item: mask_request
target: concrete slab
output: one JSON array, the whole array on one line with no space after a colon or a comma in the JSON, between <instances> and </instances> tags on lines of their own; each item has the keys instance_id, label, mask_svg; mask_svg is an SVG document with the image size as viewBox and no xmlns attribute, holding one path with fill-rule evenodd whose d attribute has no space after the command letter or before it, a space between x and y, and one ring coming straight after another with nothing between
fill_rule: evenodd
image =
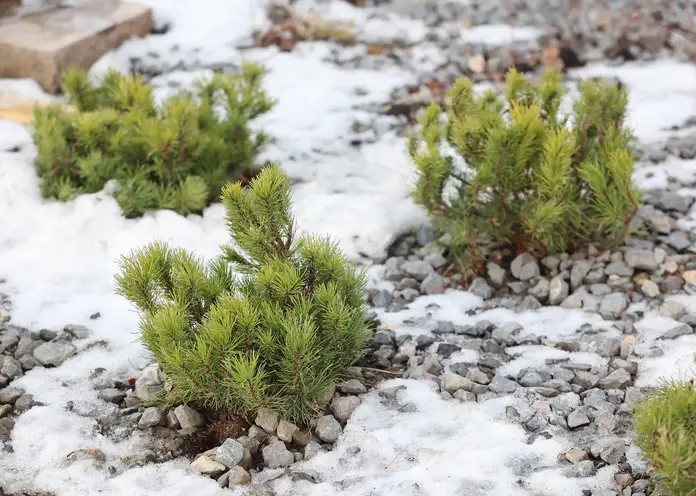
<instances>
[{"instance_id":1,"label":"concrete slab","mask_svg":"<svg viewBox=\"0 0 696 496\"><path fill-rule=\"evenodd\" d=\"M34 78L47 92L54 92L59 88L61 71L68 67L88 68L103 55L132 37L142 37L153 31L152 11L147 7L134 3L111 0L95 0L78 7L67 7L29 14L0 25L0 77L13 78Z\"/></svg>"}]
</instances>

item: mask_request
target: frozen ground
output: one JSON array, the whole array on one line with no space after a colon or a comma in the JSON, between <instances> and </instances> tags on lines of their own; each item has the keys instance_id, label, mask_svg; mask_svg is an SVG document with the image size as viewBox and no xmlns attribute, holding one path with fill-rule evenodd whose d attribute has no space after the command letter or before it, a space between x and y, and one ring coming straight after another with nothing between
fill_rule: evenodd
<instances>
[{"instance_id":1,"label":"frozen ground","mask_svg":"<svg viewBox=\"0 0 696 496\"><path fill-rule=\"evenodd\" d=\"M104 366L114 378L132 377L149 359L137 342L137 317L124 301L112 294L116 257L153 239L161 239L210 257L226 239L220 205L211 207L201 216L182 217L170 212L157 212L134 221L122 218L113 199L102 192L65 204L41 200L32 164L33 148L26 128L0 120L0 151L20 146L20 153L0 152L0 277L5 279L0 289L11 297L13 323L35 329L59 327L67 323L85 324L94 332L86 344L102 340L107 343L84 351L58 368L28 372L17 384L44 404L19 417L13 432L13 452L0 452L0 484L14 490L30 487L54 492L59 496L131 496L184 495L194 491L200 496L231 494L213 482L189 471L183 461L132 469L112 478L107 467L140 447L138 437L117 444L94 432L93 411L106 408L86 381L91 369ZM353 258L380 257L394 236L422 222L423 214L408 198L411 171L402 139L387 128L376 143L356 149L348 144L352 121L375 119L364 108L388 102L390 91L411 81L415 73L401 70L344 70L325 60L334 47L318 42L284 55L274 49L245 51L244 57L263 61L269 69L267 87L280 103L260 124L278 139L266 157L278 160L298 183L295 188L295 211L301 228L331 234ZM417 406L418 413L398 414L380 405L376 391L368 395L353 416L335 450L307 462L325 478L321 485L281 478L274 484L278 494L309 495L341 494L393 496L400 495L580 495L580 488L605 487L612 473L603 469L592 479L565 479L555 465L556 455L565 448L562 436L528 445L521 427L504 422L503 412L510 397L479 404L446 403L427 382L398 380L383 386L406 385L405 398ZM95 73L109 66L122 67L128 57L154 52L172 69L179 58L198 57L201 64L239 62L243 56L234 47L266 22L261 4L255 0L212 0L180 1L150 0L159 23L172 23L172 29L164 36L130 42L98 63ZM664 138L668 128L696 114L696 69L673 61L656 64L585 68L577 74L619 76L631 89L631 121L640 139L649 141ZM498 322L517 321L529 332L561 337L597 316L557 308L517 315L498 309L476 317ZM688 335L665 346L665 357L643 360L639 375L640 385L654 383L660 376L677 376L690 372L696 339ZM422 25L393 15L379 21L337 0L332 10L336 16L355 20L362 31L385 37L408 35L416 42L422 35ZM447 319L460 323L471 322L463 310L476 304L478 298L466 292L435 297ZM672 160L657 167L650 179L637 170L637 179L647 186L660 186L667 177L696 169L693 161ZM506 366L520 369L565 352L522 346L516 359ZM643 343L651 343L659 331L674 321L649 315L638 325ZM405 317L425 314L433 297L424 298L413 305L409 315L383 315L400 332L421 332L426 329L398 328ZM69 452L96 447L105 453L108 462L65 461ZM200 73L167 71L153 82L166 92L168 78L185 83ZM37 94L32 82L0 81L0 87ZM470 34L499 42L500 31L480 29ZM71 412L63 409L68 400L76 404ZM88 318L97 311L102 315L97 321ZM695 298L683 302L696 309ZM602 360L597 356L583 356L583 360Z\"/></svg>"}]
</instances>

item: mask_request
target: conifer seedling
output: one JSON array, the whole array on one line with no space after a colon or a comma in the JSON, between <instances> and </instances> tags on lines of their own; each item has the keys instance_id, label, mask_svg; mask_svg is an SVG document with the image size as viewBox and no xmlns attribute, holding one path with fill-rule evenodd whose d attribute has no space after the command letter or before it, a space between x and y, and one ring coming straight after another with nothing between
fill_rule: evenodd
<instances>
[{"instance_id":1,"label":"conifer seedling","mask_svg":"<svg viewBox=\"0 0 696 496\"><path fill-rule=\"evenodd\" d=\"M295 221L291 214L291 182L277 166L263 168L247 189L238 183L225 186L221 195L234 245L223 246L219 257L207 264L191 252L156 242L120 259L121 270L116 279L117 291L137 306L142 315L141 340L163 370L170 387L165 401L190 403L250 414L262 407L275 408L283 418L304 424L317 412L317 400L345 376L346 368L357 359L365 345L367 332L364 316L365 274L356 268L330 239L310 234L297 235Z\"/></svg>"},{"instance_id":2,"label":"conifer seedling","mask_svg":"<svg viewBox=\"0 0 696 496\"><path fill-rule=\"evenodd\" d=\"M611 248L623 241L639 205L640 195L632 180L634 157L629 145L631 133L625 126L627 95L623 87L590 80L582 82L571 112L564 116L560 110L564 88L560 72L548 70L537 85L513 69L506 77L503 99L491 89L477 98L471 79L459 79L448 92L445 116L437 104L430 104L420 120L420 131L411 135L408 149L418 171L413 199L427 209L437 230L451 240L450 253L466 268L479 273L486 255L494 247L512 247L518 252L532 252L542 255L551 251L573 250L589 243Z\"/></svg>"},{"instance_id":3,"label":"conifer seedling","mask_svg":"<svg viewBox=\"0 0 696 496\"><path fill-rule=\"evenodd\" d=\"M180 91L156 105L151 87L138 76L124 76L114 70L107 73L99 86L91 83L85 70L71 69L64 74L63 89L70 109L56 105L34 108L34 138L37 148L36 164L41 180L41 190L44 197L66 201L84 193L94 193L101 190L110 179L118 182L117 201L126 217L136 217L151 209L171 209L182 214L199 212L218 197L225 183L253 172L256 155L269 138L262 132L253 135L249 126L251 120L270 109L274 103L261 88L263 68L255 64L244 64L241 74L229 75L216 74L211 80L198 82L195 91Z\"/></svg>"}]
</instances>

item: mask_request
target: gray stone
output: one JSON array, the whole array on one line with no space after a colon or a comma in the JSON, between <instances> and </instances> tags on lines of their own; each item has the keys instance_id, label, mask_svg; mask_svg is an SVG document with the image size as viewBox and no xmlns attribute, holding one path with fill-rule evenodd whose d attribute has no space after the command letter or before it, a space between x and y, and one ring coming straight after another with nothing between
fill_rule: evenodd
<instances>
[{"instance_id":1,"label":"gray stone","mask_svg":"<svg viewBox=\"0 0 696 496\"><path fill-rule=\"evenodd\" d=\"M22 367L20 362L14 358L10 356L0 356L0 374L1 374L7 377L11 380L21 377L23 373Z\"/></svg>"},{"instance_id":2,"label":"gray stone","mask_svg":"<svg viewBox=\"0 0 696 496\"><path fill-rule=\"evenodd\" d=\"M255 424L259 426L267 432L274 433L277 427L279 418L278 412L274 410L267 408L260 408L255 419Z\"/></svg>"},{"instance_id":3,"label":"gray stone","mask_svg":"<svg viewBox=\"0 0 696 496\"><path fill-rule=\"evenodd\" d=\"M29 334L21 336L14 353L14 358L19 359L28 354L32 354L35 349L43 343L41 341L33 340Z\"/></svg>"},{"instance_id":4,"label":"gray stone","mask_svg":"<svg viewBox=\"0 0 696 496\"><path fill-rule=\"evenodd\" d=\"M372 305L377 308L387 308L391 304L393 299L392 292L388 290L384 289L379 289L372 297Z\"/></svg>"},{"instance_id":5,"label":"gray stone","mask_svg":"<svg viewBox=\"0 0 696 496\"><path fill-rule=\"evenodd\" d=\"M693 334L694 332L693 328L689 324L680 323L670 329L663 334L660 338L667 339L673 339L684 335Z\"/></svg>"},{"instance_id":6,"label":"gray stone","mask_svg":"<svg viewBox=\"0 0 696 496\"><path fill-rule=\"evenodd\" d=\"M278 438L287 443L292 443L294 433L299 430L299 427L293 423L289 422L285 420L281 420L278 424L276 431Z\"/></svg>"},{"instance_id":7,"label":"gray stone","mask_svg":"<svg viewBox=\"0 0 696 496\"><path fill-rule=\"evenodd\" d=\"M304 451L304 460L308 460L325 451L318 442L312 440L305 446Z\"/></svg>"},{"instance_id":8,"label":"gray stone","mask_svg":"<svg viewBox=\"0 0 696 496\"><path fill-rule=\"evenodd\" d=\"M582 411L578 409L579 410L575 410L568 415L567 420L568 427L572 429L575 428L585 426L590 424L590 420L586 414Z\"/></svg>"},{"instance_id":9,"label":"gray stone","mask_svg":"<svg viewBox=\"0 0 696 496\"><path fill-rule=\"evenodd\" d=\"M222 445L218 447L215 457L216 461L223 464L228 468L232 468L239 465L244 458L245 446L236 440L228 438L224 441Z\"/></svg>"},{"instance_id":10,"label":"gray stone","mask_svg":"<svg viewBox=\"0 0 696 496\"><path fill-rule=\"evenodd\" d=\"M567 282L559 275L552 278L549 284L549 303L552 305L557 305L561 303L564 299L568 297L569 291L569 286Z\"/></svg>"},{"instance_id":11,"label":"gray stone","mask_svg":"<svg viewBox=\"0 0 696 496\"><path fill-rule=\"evenodd\" d=\"M598 376L589 372L579 370L575 372L575 377L572 382L578 385L583 388L588 390L594 388L598 384L599 380Z\"/></svg>"},{"instance_id":12,"label":"gray stone","mask_svg":"<svg viewBox=\"0 0 696 496\"><path fill-rule=\"evenodd\" d=\"M63 331L73 336L77 339L84 339L90 336L90 330L86 326L74 324L68 324L64 326Z\"/></svg>"},{"instance_id":13,"label":"gray stone","mask_svg":"<svg viewBox=\"0 0 696 496\"><path fill-rule=\"evenodd\" d=\"M470 292L481 298L485 300L491 298L493 294L493 289L484 278L479 277L474 279L470 285L468 289Z\"/></svg>"},{"instance_id":14,"label":"gray stone","mask_svg":"<svg viewBox=\"0 0 696 496\"><path fill-rule=\"evenodd\" d=\"M179 405L173 410L182 429L195 428L204 425L204 419L201 414L192 408L186 405Z\"/></svg>"},{"instance_id":15,"label":"gray stone","mask_svg":"<svg viewBox=\"0 0 696 496\"><path fill-rule=\"evenodd\" d=\"M461 347L457 345L443 342L444 343L438 343L436 353L444 358L448 358L454 353L461 350Z\"/></svg>"},{"instance_id":16,"label":"gray stone","mask_svg":"<svg viewBox=\"0 0 696 496\"><path fill-rule=\"evenodd\" d=\"M17 399L25 393L24 389L12 387L7 387L0 390L0 404L8 404L13 405Z\"/></svg>"},{"instance_id":17,"label":"gray stone","mask_svg":"<svg viewBox=\"0 0 696 496\"><path fill-rule=\"evenodd\" d=\"M490 389L496 393L507 394L513 393L518 387L518 385L516 382L496 374L493 378L489 386Z\"/></svg>"},{"instance_id":18,"label":"gray stone","mask_svg":"<svg viewBox=\"0 0 696 496\"><path fill-rule=\"evenodd\" d=\"M285 443L279 441L272 443L262 449L262 456L266 467L271 469L284 468L288 467L294 463L294 456L286 447Z\"/></svg>"},{"instance_id":19,"label":"gray stone","mask_svg":"<svg viewBox=\"0 0 696 496\"><path fill-rule=\"evenodd\" d=\"M538 260L532 255L528 253L522 253L515 258L510 265L510 269L514 277L520 280L524 281L540 276L540 270Z\"/></svg>"},{"instance_id":20,"label":"gray stone","mask_svg":"<svg viewBox=\"0 0 696 496\"><path fill-rule=\"evenodd\" d=\"M194 460L190 465L190 467L196 469L199 473L213 477L216 477L222 474L225 470L225 466L222 464L212 460L211 458L205 455L203 455Z\"/></svg>"},{"instance_id":21,"label":"gray stone","mask_svg":"<svg viewBox=\"0 0 696 496\"><path fill-rule=\"evenodd\" d=\"M631 384L631 376L626 370L622 369L617 369L604 378L600 379L598 386L602 389L621 389L625 388Z\"/></svg>"},{"instance_id":22,"label":"gray stone","mask_svg":"<svg viewBox=\"0 0 696 496\"><path fill-rule=\"evenodd\" d=\"M140 419L138 422L138 427L142 430L159 425L163 419L161 408L153 406L154 407L149 407L144 410Z\"/></svg>"},{"instance_id":23,"label":"gray stone","mask_svg":"<svg viewBox=\"0 0 696 496\"><path fill-rule=\"evenodd\" d=\"M250 483L252 479L250 474L246 470L239 466L235 466L230 469L228 479L228 483L229 487L232 487L240 485L245 485Z\"/></svg>"},{"instance_id":24,"label":"gray stone","mask_svg":"<svg viewBox=\"0 0 696 496\"><path fill-rule=\"evenodd\" d=\"M126 396L125 392L116 388L107 388L100 391L98 395L101 400L112 403L119 404L124 400Z\"/></svg>"},{"instance_id":25,"label":"gray stone","mask_svg":"<svg viewBox=\"0 0 696 496\"><path fill-rule=\"evenodd\" d=\"M537 310L543 306L535 297L531 295L526 295L523 299L519 306L519 310L520 312Z\"/></svg>"},{"instance_id":26,"label":"gray stone","mask_svg":"<svg viewBox=\"0 0 696 496\"><path fill-rule=\"evenodd\" d=\"M318 420L315 430L316 435L323 441L329 443L335 443L342 433L342 428L336 419L331 415L325 415Z\"/></svg>"},{"instance_id":27,"label":"gray stone","mask_svg":"<svg viewBox=\"0 0 696 496\"><path fill-rule=\"evenodd\" d=\"M444 376L442 382L441 389L451 394L458 390L463 390L470 391L474 385L473 381L467 378L451 372L447 372Z\"/></svg>"},{"instance_id":28,"label":"gray stone","mask_svg":"<svg viewBox=\"0 0 696 496\"><path fill-rule=\"evenodd\" d=\"M540 301L544 301L549 298L550 288L550 282L547 278L540 277L536 285L529 289L529 294L533 296Z\"/></svg>"},{"instance_id":29,"label":"gray stone","mask_svg":"<svg viewBox=\"0 0 696 496\"><path fill-rule=\"evenodd\" d=\"M441 252L434 252L427 255L422 258L431 265L436 269L442 267L447 264L447 260Z\"/></svg>"},{"instance_id":30,"label":"gray stone","mask_svg":"<svg viewBox=\"0 0 696 496\"><path fill-rule=\"evenodd\" d=\"M433 272L428 274L425 279L421 282L420 289L421 293L428 295L440 294L444 293L445 287L445 282L442 276L437 272Z\"/></svg>"},{"instance_id":31,"label":"gray stone","mask_svg":"<svg viewBox=\"0 0 696 496\"><path fill-rule=\"evenodd\" d=\"M363 394L367 392L366 387L357 379L350 379L338 385L337 387L340 392L348 394Z\"/></svg>"},{"instance_id":32,"label":"gray stone","mask_svg":"<svg viewBox=\"0 0 696 496\"><path fill-rule=\"evenodd\" d=\"M310 468L304 467L295 466L290 469L289 474L293 481L305 480L310 482L316 484L323 482L324 478L322 474L316 470Z\"/></svg>"},{"instance_id":33,"label":"gray stone","mask_svg":"<svg viewBox=\"0 0 696 496\"><path fill-rule=\"evenodd\" d=\"M668 235L665 241L668 245L672 247L678 251L683 251L687 249L692 244L691 242L684 232L679 231L675 231Z\"/></svg>"},{"instance_id":34,"label":"gray stone","mask_svg":"<svg viewBox=\"0 0 696 496\"><path fill-rule=\"evenodd\" d=\"M619 317L626 309L629 303L628 298L622 293L613 293L605 296L601 299L599 310L602 316L609 319L614 319Z\"/></svg>"},{"instance_id":35,"label":"gray stone","mask_svg":"<svg viewBox=\"0 0 696 496\"><path fill-rule=\"evenodd\" d=\"M626 404L632 406L642 401L645 397L644 393L640 389L636 387L627 387L626 390L625 398L624 400Z\"/></svg>"},{"instance_id":36,"label":"gray stone","mask_svg":"<svg viewBox=\"0 0 696 496\"><path fill-rule=\"evenodd\" d=\"M659 313L662 316L678 320L686 314L686 311L683 305L674 301L666 301L660 306Z\"/></svg>"},{"instance_id":37,"label":"gray stone","mask_svg":"<svg viewBox=\"0 0 696 496\"><path fill-rule=\"evenodd\" d=\"M621 260L609 263L605 266L604 271L606 275L615 275L623 277L631 277L634 272L634 268L630 266L625 262Z\"/></svg>"},{"instance_id":38,"label":"gray stone","mask_svg":"<svg viewBox=\"0 0 696 496\"><path fill-rule=\"evenodd\" d=\"M628 372L629 374L634 375L637 373L638 363L634 361L630 361L619 358L614 358L611 362L612 367L618 369L622 369Z\"/></svg>"},{"instance_id":39,"label":"gray stone","mask_svg":"<svg viewBox=\"0 0 696 496\"><path fill-rule=\"evenodd\" d=\"M646 296L650 298L654 298L661 294L660 288L659 288L658 284L650 280L645 280L641 285L641 292Z\"/></svg>"},{"instance_id":40,"label":"gray stone","mask_svg":"<svg viewBox=\"0 0 696 496\"><path fill-rule=\"evenodd\" d=\"M624 254L624 260L629 266L640 269L651 271L657 269L658 265L653 251L644 250L632 248L628 248Z\"/></svg>"},{"instance_id":41,"label":"gray stone","mask_svg":"<svg viewBox=\"0 0 696 496\"><path fill-rule=\"evenodd\" d=\"M14 405L14 409L19 413L24 412L30 409L35 404L33 395L29 394L23 394L15 401Z\"/></svg>"},{"instance_id":42,"label":"gray stone","mask_svg":"<svg viewBox=\"0 0 696 496\"><path fill-rule=\"evenodd\" d=\"M425 261L419 260L406 260L401 266L401 271L419 281L424 281L428 275L434 272L432 265Z\"/></svg>"},{"instance_id":43,"label":"gray stone","mask_svg":"<svg viewBox=\"0 0 696 496\"><path fill-rule=\"evenodd\" d=\"M534 371L527 371L521 376L519 380L519 384L525 387L533 387L540 386L544 382L542 378L538 372Z\"/></svg>"},{"instance_id":44,"label":"gray stone","mask_svg":"<svg viewBox=\"0 0 696 496\"><path fill-rule=\"evenodd\" d=\"M616 464L626 452L625 442L620 438L614 437L616 438L603 438L593 444L590 449L591 454L596 458L600 458L608 464Z\"/></svg>"},{"instance_id":45,"label":"gray stone","mask_svg":"<svg viewBox=\"0 0 696 496\"><path fill-rule=\"evenodd\" d=\"M478 369L470 369L467 373L466 378L476 383L485 385L490 383L489 377L482 371Z\"/></svg>"},{"instance_id":46,"label":"gray stone","mask_svg":"<svg viewBox=\"0 0 696 496\"><path fill-rule=\"evenodd\" d=\"M361 401L357 396L343 396L345 397L335 398L332 403L331 408L334 414L338 420L342 421L346 421L357 407L360 405Z\"/></svg>"},{"instance_id":47,"label":"gray stone","mask_svg":"<svg viewBox=\"0 0 696 496\"><path fill-rule=\"evenodd\" d=\"M15 420L9 416L4 418L0 418L0 442L7 442L10 438L11 432L15 424Z\"/></svg>"},{"instance_id":48,"label":"gray stone","mask_svg":"<svg viewBox=\"0 0 696 496\"><path fill-rule=\"evenodd\" d=\"M614 338L604 338L596 341L594 345L596 350L596 353L602 357L611 357L618 356L620 352L621 340Z\"/></svg>"},{"instance_id":49,"label":"gray stone","mask_svg":"<svg viewBox=\"0 0 696 496\"><path fill-rule=\"evenodd\" d=\"M615 431L618 425L615 416L609 411L605 410L600 412L595 419L595 424L601 429L607 432L611 433Z\"/></svg>"},{"instance_id":50,"label":"gray stone","mask_svg":"<svg viewBox=\"0 0 696 496\"><path fill-rule=\"evenodd\" d=\"M573 265L570 275L570 285L572 290L576 289L583 284L583 280L592 268L593 262L589 260L577 260Z\"/></svg>"},{"instance_id":51,"label":"gray stone","mask_svg":"<svg viewBox=\"0 0 696 496\"><path fill-rule=\"evenodd\" d=\"M21 328L11 325L4 328L0 326L0 353L2 353L7 349L19 343L20 338Z\"/></svg>"},{"instance_id":52,"label":"gray stone","mask_svg":"<svg viewBox=\"0 0 696 496\"><path fill-rule=\"evenodd\" d=\"M59 366L67 359L75 355L76 349L72 344L64 342L59 341L55 342L45 342L38 346L33 352L33 356L44 366Z\"/></svg>"},{"instance_id":53,"label":"gray stone","mask_svg":"<svg viewBox=\"0 0 696 496\"><path fill-rule=\"evenodd\" d=\"M149 366L144 369L136 380L134 393L137 398L144 402L149 402L153 400L164 391L164 381L158 365L154 364Z\"/></svg>"},{"instance_id":54,"label":"gray stone","mask_svg":"<svg viewBox=\"0 0 696 496\"><path fill-rule=\"evenodd\" d=\"M488 277L495 287L499 288L503 286L505 282L507 274L505 270L497 264L490 262L486 265L487 269L487 273Z\"/></svg>"},{"instance_id":55,"label":"gray stone","mask_svg":"<svg viewBox=\"0 0 696 496\"><path fill-rule=\"evenodd\" d=\"M564 475L569 478L585 478L594 476L596 473L596 469L593 462L590 460L584 460L567 467L564 471Z\"/></svg>"}]
</instances>

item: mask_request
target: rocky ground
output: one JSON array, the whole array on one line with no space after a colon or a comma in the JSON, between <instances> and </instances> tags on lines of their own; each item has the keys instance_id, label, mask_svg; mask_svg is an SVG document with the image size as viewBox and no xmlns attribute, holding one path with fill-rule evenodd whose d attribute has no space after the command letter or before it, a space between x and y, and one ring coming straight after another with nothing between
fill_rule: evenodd
<instances>
[{"instance_id":1,"label":"rocky ground","mask_svg":"<svg viewBox=\"0 0 696 496\"><path fill-rule=\"evenodd\" d=\"M250 420L177 405L167 408L148 403L166 386L155 363L130 376L106 365L111 343L84 325L62 325L37 329L13 323L12 296L0 298L0 442L6 461L18 446L12 429L29 410L52 407L23 386L70 363L84 359L79 375L54 382L70 394L61 394L61 411L85 419L89 437L127 447L115 451L104 441L76 444L71 452L59 454L66 467L90 463L115 481L143 467L185 459L190 470L217 481L220 487L263 494L312 494L311 485L326 493L375 494L363 476L327 475L321 464L333 451L339 471L350 472L366 454L354 439L366 409L407 420L426 410L413 396L413 380L435 390L442 404L485 409L490 405L502 405L501 422L523 432L523 444L532 447L558 441L557 459L527 458L512 468L519 494L571 494L571 490L541 493L533 478L547 470L573 481L572 493L584 496L650 495L653 481L632 442L631 419L633 405L649 391L652 364L695 332L696 308L688 298L696 293L696 234L683 222L692 210L696 177L678 173L650 182L666 163L696 158L696 136L690 131L696 121L685 119L666 132L665 139L637 143L638 173L647 191L630 239L615 251L587 250L538 258L502 251L492 255L481 277L467 282L448 261L445 248L427 225L401 235L389 247L386 257L359 253L370 266L369 321L374 328L369 351L351 371L352 376L325 399L325 410L306 431L265 410ZM305 154L317 160L379 143L392 133L403 136L421 105L438 98L457 76L467 75L484 84L497 83L510 65L536 74L545 67L569 69L587 64L647 63L666 58L692 62L696 49L693 27L694 5L681 2L557 2L355 1L357 10L341 0L329 2L298 0L292 6L299 12L317 12L325 19L352 20L357 27L357 42L325 47L321 62L348 71L392 71L405 82L394 84L387 99L354 104L350 127L310 147L295 139L288 143L290 164ZM176 44L162 50L136 48L105 58L105 64L126 57L128 67L144 73L160 88L181 87L180 73L195 70L235 70L236 62L206 59L205 52ZM293 29L298 18L270 10L267 26L236 46L242 53L258 56L260 39L288 53L311 49ZM451 494L485 496L501 493L491 482L467 482ZM4 494L38 494L18 475L22 468L13 467L15 476ZM415 482L393 483L406 494L426 495L427 475ZM349 189L354 176L346 173L333 194ZM103 367L84 357L102 350ZM160 36L166 39L169 23L160 21ZM100 313L91 313L90 320L99 328ZM309 183L316 179L298 174L299 181ZM98 399L93 404L83 399L91 394ZM16 153L30 145L12 145ZM69 486L55 494L72 494Z\"/></svg>"}]
</instances>

